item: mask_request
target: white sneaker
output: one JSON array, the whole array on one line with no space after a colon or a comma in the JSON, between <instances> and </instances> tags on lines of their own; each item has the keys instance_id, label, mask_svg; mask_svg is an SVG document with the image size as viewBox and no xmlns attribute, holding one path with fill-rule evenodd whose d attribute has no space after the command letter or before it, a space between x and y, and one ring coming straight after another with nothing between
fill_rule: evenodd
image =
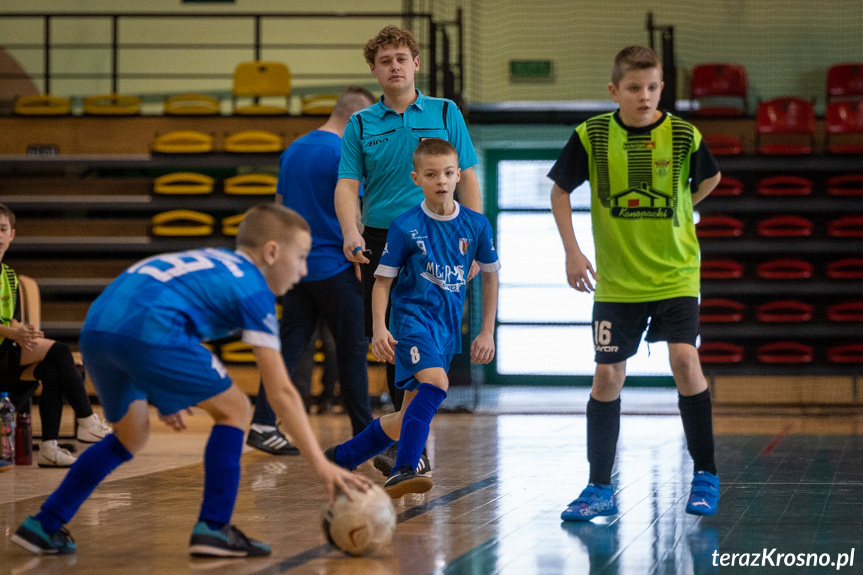
<instances>
[{"instance_id":1,"label":"white sneaker","mask_svg":"<svg viewBox=\"0 0 863 575\"><path fill-rule=\"evenodd\" d=\"M68 468L76 461L76 457L67 450L59 446L57 440L41 441L37 456L37 463L39 467L49 467Z\"/></svg>"},{"instance_id":2,"label":"white sneaker","mask_svg":"<svg viewBox=\"0 0 863 575\"><path fill-rule=\"evenodd\" d=\"M78 418L77 440L86 443L94 443L99 441L112 432L112 429L104 421L99 418L97 414L94 413L89 416L84 418Z\"/></svg>"}]
</instances>

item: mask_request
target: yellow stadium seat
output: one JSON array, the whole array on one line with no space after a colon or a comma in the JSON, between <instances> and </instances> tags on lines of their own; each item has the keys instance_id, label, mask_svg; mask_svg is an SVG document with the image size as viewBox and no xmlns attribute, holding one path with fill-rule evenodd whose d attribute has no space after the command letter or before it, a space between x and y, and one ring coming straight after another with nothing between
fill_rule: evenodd
<instances>
[{"instance_id":1,"label":"yellow stadium seat","mask_svg":"<svg viewBox=\"0 0 863 575\"><path fill-rule=\"evenodd\" d=\"M235 69L233 79L232 95L233 113L241 115L281 115L288 114L289 100L291 92L291 82L289 68L284 64L279 62L259 61L252 61L239 64ZM265 104L258 102L261 97L282 97L286 100L284 105ZM238 106L237 98L254 98L254 104Z\"/></svg>"},{"instance_id":2,"label":"yellow stadium seat","mask_svg":"<svg viewBox=\"0 0 863 575\"><path fill-rule=\"evenodd\" d=\"M157 135L154 141L152 149L154 152L167 153L203 153L212 152L214 148L213 137L210 135L202 132L191 130L179 130L163 134Z\"/></svg>"},{"instance_id":3,"label":"yellow stadium seat","mask_svg":"<svg viewBox=\"0 0 863 575\"><path fill-rule=\"evenodd\" d=\"M212 177L202 174L190 172L176 172L157 177L154 181L154 192L158 194L169 195L191 195L208 194L213 192L215 181Z\"/></svg>"},{"instance_id":4,"label":"yellow stadium seat","mask_svg":"<svg viewBox=\"0 0 863 575\"><path fill-rule=\"evenodd\" d=\"M255 363L255 358L251 346L241 341L234 341L221 346L220 356L223 361L234 363Z\"/></svg>"},{"instance_id":5,"label":"yellow stadium seat","mask_svg":"<svg viewBox=\"0 0 863 575\"><path fill-rule=\"evenodd\" d=\"M138 97L118 94L106 94L86 97L83 100L83 113L86 115L119 116L136 115L140 113L140 100Z\"/></svg>"},{"instance_id":6,"label":"yellow stadium seat","mask_svg":"<svg viewBox=\"0 0 863 575\"><path fill-rule=\"evenodd\" d=\"M189 93L166 97L164 104L164 114L169 115L194 116L208 116L220 114L221 102L216 98L205 94Z\"/></svg>"},{"instance_id":7,"label":"yellow stadium seat","mask_svg":"<svg viewBox=\"0 0 863 575\"><path fill-rule=\"evenodd\" d=\"M260 130L245 130L226 137L223 144L223 150L227 152L252 153L259 153L280 152L284 149L282 138L277 134L271 132Z\"/></svg>"},{"instance_id":8,"label":"yellow stadium seat","mask_svg":"<svg viewBox=\"0 0 863 575\"><path fill-rule=\"evenodd\" d=\"M16 98L13 106L13 110L16 115L37 116L50 116L69 115L71 112L71 100L68 98L59 97L46 94L44 95L33 95Z\"/></svg>"},{"instance_id":9,"label":"yellow stadium seat","mask_svg":"<svg viewBox=\"0 0 863 575\"><path fill-rule=\"evenodd\" d=\"M239 214L227 217L222 219L222 231L223 235L233 237L237 235L239 226L244 217L245 214Z\"/></svg>"},{"instance_id":10,"label":"yellow stadium seat","mask_svg":"<svg viewBox=\"0 0 863 575\"><path fill-rule=\"evenodd\" d=\"M214 232L215 218L208 214L190 210L172 210L156 214L152 219L151 231L154 236L181 236L185 237L210 235Z\"/></svg>"},{"instance_id":11,"label":"yellow stadium seat","mask_svg":"<svg viewBox=\"0 0 863 575\"><path fill-rule=\"evenodd\" d=\"M256 173L250 174L243 174L227 178L224 182L224 190L226 194L237 195L271 195L276 193L277 177L270 174Z\"/></svg>"},{"instance_id":12,"label":"yellow stadium seat","mask_svg":"<svg viewBox=\"0 0 863 575\"><path fill-rule=\"evenodd\" d=\"M304 115L328 115L332 113L334 106L339 95L337 94L320 94L302 97L301 113Z\"/></svg>"}]
</instances>

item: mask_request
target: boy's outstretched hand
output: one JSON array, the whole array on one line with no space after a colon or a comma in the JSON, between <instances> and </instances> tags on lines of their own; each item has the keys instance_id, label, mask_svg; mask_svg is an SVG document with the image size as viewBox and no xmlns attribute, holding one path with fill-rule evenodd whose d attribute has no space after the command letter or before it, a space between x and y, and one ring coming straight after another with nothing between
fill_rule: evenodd
<instances>
[{"instance_id":1,"label":"boy's outstretched hand","mask_svg":"<svg viewBox=\"0 0 863 575\"><path fill-rule=\"evenodd\" d=\"M495 351L495 347L493 334L482 332L473 340L471 347L471 362L478 364L486 364L490 363L494 356Z\"/></svg>"},{"instance_id":2,"label":"boy's outstretched hand","mask_svg":"<svg viewBox=\"0 0 863 575\"><path fill-rule=\"evenodd\" d=\"M322 460L314 470L318 478L323 482L327 492L329 502L332 503L338 491L342 492L347 496L349 500L352 500L350 486L364 493L372 484L372 480L362 475L353 473L326 460Z\"/></svg>"}]
</instances>

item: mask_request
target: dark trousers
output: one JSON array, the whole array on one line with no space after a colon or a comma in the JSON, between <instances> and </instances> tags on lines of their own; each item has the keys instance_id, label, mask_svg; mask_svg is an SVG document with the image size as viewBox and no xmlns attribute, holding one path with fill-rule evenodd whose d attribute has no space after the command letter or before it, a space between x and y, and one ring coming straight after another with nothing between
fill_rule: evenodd
<instances>
[{"instance_id":1,"label":"dark trousers","mask_svg":"<svg viewBox=\"0 0 863 575\"><path fill-rule=\"evenodd\" d=\"M371 263L361 266L364 308L365 333L367 337L371 338L373 334L372 309L372 292L375 280L374 273L379 264L381 256L386 245L387 229L366 227L363 232L363 238L366 244L366 249L371 250L371 254L366 254ZM395 410L400 412L405 390L395 387L395 364L385 363L387 384L389 393ZM385 317L388 325L390 315L391 305L388 301ZM393 289L399 278L394 278L392 285Z\"/></svg>"},{"instance_id":2,"label":"dark trousers","mask_svg":"<svg viewBox=\"0 0 863 575\"><path fill-rule=\"evenodd\" d=\"M282 316L280 328L283 355L288 372L292 375L314 331L319 318L328 326L335 340L341 396L355 436L372 421L369 393L367 356L368 341L363 332L363 304L360 284L352 266L332 277L318 281L301 282L282 298ZM266 400L266 395L261 385L255 405L255 410L252 423L275 426L276 416Z\"/></svg>"}]
</instances>

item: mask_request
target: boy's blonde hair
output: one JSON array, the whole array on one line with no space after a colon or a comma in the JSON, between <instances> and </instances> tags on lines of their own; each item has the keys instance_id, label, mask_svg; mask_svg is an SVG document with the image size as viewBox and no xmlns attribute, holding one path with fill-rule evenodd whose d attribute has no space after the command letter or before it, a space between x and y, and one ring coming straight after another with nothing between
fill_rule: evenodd
<instances>
[{"instance_id":1,"label":"boy's blonde hair","mask_svg":"<svg viewBox=\"0 0 863 575\"><path fill-rule=\"evenodd\" d=\"M419 46L411 31L392 25L385 27L373 38L368 41L364 47L364 55L365 59L368 64L374 64L375 58L379 49L386 46L397 48L401 46L406 46L412 54L412 58L416 58L419 53Z\"/></svg>"},{"instance_id":2,"label":"boy's blonde hair","mask_svg":"<svg viewBox=\"0 0 863 575\"><path fill-rule=\"evenodd\" d=\"M8 208L5 204L0 203L0 215L5 215L10 225L10 229L15 229L16 218L12 210Z\"/></svg>"},{"instance_id":3,"label":"boy's blonde hair","mask_svg":"<svg viewBox=\"0 0 863 575\"><path fill-rule=\"evenodd\" d=\"M441 138L427 138L420 141L413 153L412 159L414 170L418 172L421 161L427 157L433 157L454 155L458 158L457 151L451 143Z\"/></svg>"},{"instance_id":4,"label":"boy's blonde hair","mask_svg":"<svg viewBox=\"0 0 863 575\"><path fill-rule=\"evenodd\" d=\"M236 238L237 247L257 248L273 240L281 244L290 244L298 230L310 232L310 228L307 222L295 211L284 206L272 203L261 203L246 211L243 219L240 224Z\"/></svg>"},{"instance_id":5,"label":"boy's blonde hair","mask_svg":"<svg viewBox=\"0 0 863 575\"><path fill-rule=\"evenodd\" d=\"M633 45L623 49L615 56L612 71L611 81L614 86L618 86L620 81L626 73L632 70L641 70L653 68L657 68L662 71L661 63L657 55L652 49L641 46Z\"/></svg>"}]
</instances>

